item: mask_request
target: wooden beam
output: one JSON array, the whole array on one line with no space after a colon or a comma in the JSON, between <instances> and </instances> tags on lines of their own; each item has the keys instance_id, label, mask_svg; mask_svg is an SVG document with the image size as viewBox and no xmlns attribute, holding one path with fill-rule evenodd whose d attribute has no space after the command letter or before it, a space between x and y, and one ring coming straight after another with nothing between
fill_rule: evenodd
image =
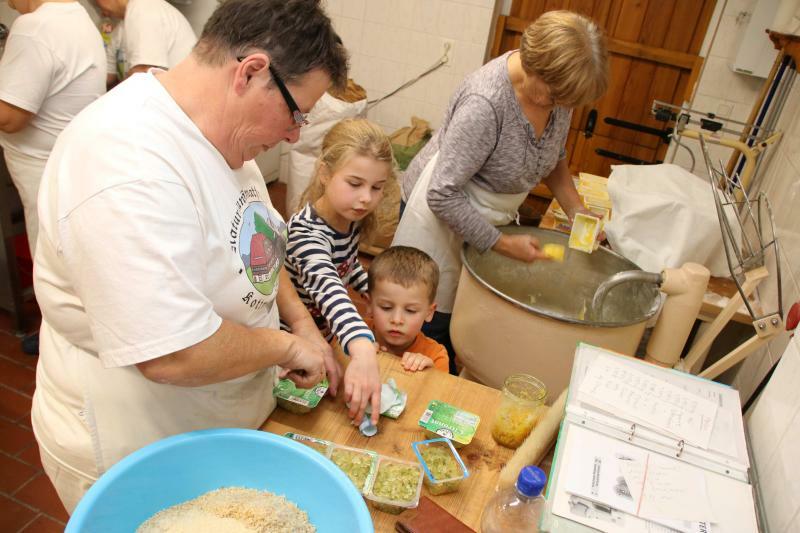
<instances>
[{"instance_id":1,"label":"wooden beam","mask_svg":"<svg viewBox=\"0 0 800 533\"><path fill-rule=\"evenodd\" d=\"M697 56L690 54L617 39L608 38L608 48L610 52L657 62L688 70L692 70L697 65ZM500 16L498 20L494 46L499 48L498 35L502 36L503 32L517 33L521 34L531 22L517 17L507 16ZM500 55L493 52L493 56Z\"/></svg>"},{"instance_id":2,"label":"wooden beam","mask_svg":"<svg viewBox=\"0 0 800 533\"><path fill-rule=\"evenodd\" d=\"M532 22L521 18L510 16L504 17L505 21L505 30L516 33L523 33L526 27Z\"/></svg>"},{"instance_id":3,"label":"wooden beam","mask_svg":"<svg viewBox=\"0 0 800 533\"><path fill-rule=\"evenodd\" d=\"M608 41L608 48L609 52L652 61L688 70L691 70L696 64L697 56L681 52L673 51L632 42L619 40L611 38Z\"/></svg>"}]
</instances>

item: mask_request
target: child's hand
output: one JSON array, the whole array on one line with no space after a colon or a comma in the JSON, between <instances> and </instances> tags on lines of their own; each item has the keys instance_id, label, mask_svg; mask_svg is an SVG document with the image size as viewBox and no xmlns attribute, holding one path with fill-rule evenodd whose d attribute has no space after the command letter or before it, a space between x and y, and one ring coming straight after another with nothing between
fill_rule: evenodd
<instances>
[{"instance_id":1,"label":"child's hand","mask_svg":"<svg viewBox=\"0 0 800 533\"><path fill-rule=\"evenodd\" d=\"M401 360L401 364L406 371L416 372L417 371L421 371L427 368L434 366L433 360L427 356L417 353L409 352L405 352Z\"/></svg>"},{"instance_id":2,"label":"child's hand","mask_svg":"<svg viewBox=\"0 0 800 533\"><path fill-rule=\"evenodd\" d=\"M381 389L380 374L375 345L365 337L361 337L351 340L348 344L348 351L351 360L345 371L344 381L345 401L349 406L348 416L357 424L361 423L367 405L371 403L371 420L373 425L377 425L380 414L380 397Z\"/></svg>"}]
</instances>

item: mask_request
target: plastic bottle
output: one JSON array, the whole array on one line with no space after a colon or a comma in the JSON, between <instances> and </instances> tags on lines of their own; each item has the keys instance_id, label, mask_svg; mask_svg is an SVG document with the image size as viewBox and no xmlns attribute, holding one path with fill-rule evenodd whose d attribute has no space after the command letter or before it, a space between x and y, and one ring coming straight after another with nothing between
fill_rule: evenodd
<instances>
[{"instance_id":1,"label":"plastic bottle","mask_svg":"<svg viewBox=\"0 0 800 533\"><path fill-rule=\"evenodd\" d=\"M542 491L546 484L546 474L538 466L525 466L519 473L515 486L498 492L489 502L483 512L481 523L481 533L535 533L539 531L538 525L540 516L544 503Z\"/></svg>"}]
</instances>

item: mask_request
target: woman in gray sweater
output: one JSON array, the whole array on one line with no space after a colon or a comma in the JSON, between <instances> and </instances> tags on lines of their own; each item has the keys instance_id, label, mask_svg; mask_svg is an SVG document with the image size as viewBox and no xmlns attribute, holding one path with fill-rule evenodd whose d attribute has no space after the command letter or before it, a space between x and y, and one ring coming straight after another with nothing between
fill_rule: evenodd
<instances>
[{"instance_id":1,"label":"woman in gray sweater","mask_svg":"<svg viewBox=\"0 0 800 533\"><path fill-rule=\"evenodd\" d=\"M524 30L520 48L496 58L465 78L453 96L439 130L412 162L401 179L406 206L392 244L412 246L423 250L435 259L440 269L440 279L434 319L423 328L424 333L449 348L451 373L455 373L454 354L449 335L449 323L461 268L459 251L464 240L482 252L490 249L514 259L529 262L545 258L538 241L530 235L504 235L495 227L511 223L530 189L542 181L549 187L570 219L578 212L586 211L576 190L567 166L565 146L573 109L598 99L608 86L608 60L604 37L597 25L581 15L566 11L551 11L543 15Z\"/></svg>"}]
</instances>

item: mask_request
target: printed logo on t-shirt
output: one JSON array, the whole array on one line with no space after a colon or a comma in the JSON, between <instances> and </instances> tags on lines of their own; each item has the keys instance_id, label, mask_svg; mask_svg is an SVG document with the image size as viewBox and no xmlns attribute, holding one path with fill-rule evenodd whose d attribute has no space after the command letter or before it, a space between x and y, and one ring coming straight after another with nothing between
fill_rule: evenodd
<instances>
[{"instance_id":1,"label":"printed logo on t-shirt","mask_svg":"<svg viewBox=\"0 0 800 533\"><path fill-rule=\"evenodd\" d=\"M242 193L231 231L232 243L236 245L236 250L243 263L242 273L246 274L253 287L262 295L271 295L276 287L280 270L284 262L286 250L287 228L283 221L260 200L247 203L248 197L258 197L258 192L254 189L248 189ZM237 229L237 221L240 225Z\"/></svg>"}]
</instances>

